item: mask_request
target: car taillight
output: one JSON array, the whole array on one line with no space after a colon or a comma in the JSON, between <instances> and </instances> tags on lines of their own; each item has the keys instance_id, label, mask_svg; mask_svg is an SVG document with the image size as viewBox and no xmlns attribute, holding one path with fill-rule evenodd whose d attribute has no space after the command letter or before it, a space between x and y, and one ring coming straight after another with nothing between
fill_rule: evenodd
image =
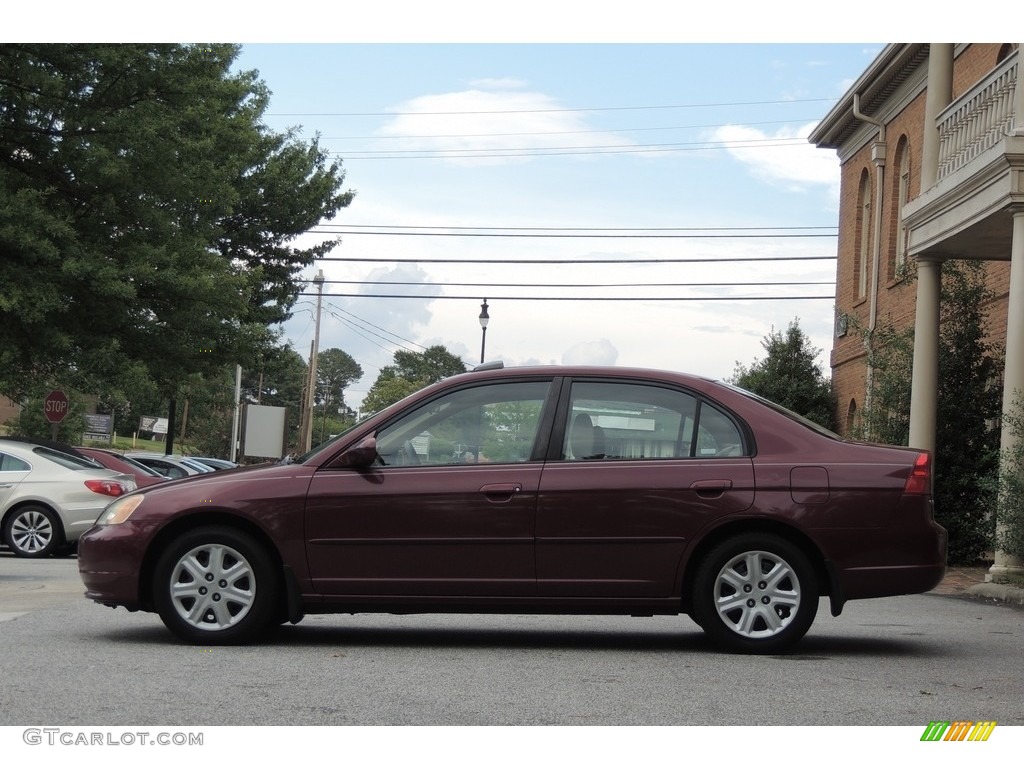
<instances>
[{"instance_id":1,"label":"car taillight","mask_svg":"<svg viewBox=\"0 0 1024 768\"><path fill-rule=\"evenodd\" d=\"M127 492L125 488L121 483L111 480L91 479L85 481L86 487L93 492L105 495L117 497L122 495Z\"/></svg>"},{"instance_id":2,"label":"car taillight","mask_svg":"<svg viewBox=\"0 0 1024 768\"><path fill-rule=\"evenodd\" d=\"M931 455L927 452L923 452L918 454L913 467L906 481L904 491L905 494L919 495L930 495L932 483L931 480Z\"/></svg>"}]
</instances>

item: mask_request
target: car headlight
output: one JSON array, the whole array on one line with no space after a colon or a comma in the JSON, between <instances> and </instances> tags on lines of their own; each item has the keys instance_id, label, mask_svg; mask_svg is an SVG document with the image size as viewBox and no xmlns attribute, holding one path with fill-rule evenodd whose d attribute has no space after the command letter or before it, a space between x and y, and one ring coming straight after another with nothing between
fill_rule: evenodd
<instances>
[{"instance_id":1,"label":"car headlight","mask_svg":"<svg viewBox=\"0 0 1024 768\"><path fill-rule=\"evenodd\" d=\"M113 525L120 524L127 521L136 508L144 501L144 495L135 495L120 498L110 503L101 514L95 523L98 525Z\"/></svg>"}]
</instances>

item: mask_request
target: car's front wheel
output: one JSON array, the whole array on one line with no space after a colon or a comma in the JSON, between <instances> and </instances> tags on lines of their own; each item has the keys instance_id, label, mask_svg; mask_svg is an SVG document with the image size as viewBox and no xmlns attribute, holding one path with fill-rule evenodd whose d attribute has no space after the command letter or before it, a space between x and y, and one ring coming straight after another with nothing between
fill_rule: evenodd
<instances>
[{"instance_id":1,"label":"car's front wheel","mask_svg":"<svg viewBox=\"0 0 1024 768\"><path fill-rule=\"evenodd\" d=\"M789 649L805 635L816 615L819 598L814 570L809 560L800 549L785 539L771 534L750 533L731 538L714 547L703 559L698 568L693 586L692 602L695 620L715 643L731 651L747 653L778 653Z\"/></svg>"},{"instance_id":2,"label":"car's front wheel","mask_svg":"<svg viewBox=\"0 0 1024 768\"><path fill-rule=\"evenodd\" d=\"M156 609L166 626L178 637L191 643L211 645L237 644L251 641L267 630L277 613L280 590L280 577L272 559L262 545L246 533L226 527L203 527L183 534L167 547L157 563L154 573L154 600Z\"/></svg>"},{"instance_id":3,"label":"car's front wheel","mask_svg":"<svg viewBox=\"0 0 1024 768\"><path fill-rule=\"evenodd\" d=\"M5 523L3 533L5 542L16 556L28 558L40 558L49 556L64 544L64 533L59 517L51 510L43 506L32 505L22 507L10 514Z\"/></svg>"}]
</instances>

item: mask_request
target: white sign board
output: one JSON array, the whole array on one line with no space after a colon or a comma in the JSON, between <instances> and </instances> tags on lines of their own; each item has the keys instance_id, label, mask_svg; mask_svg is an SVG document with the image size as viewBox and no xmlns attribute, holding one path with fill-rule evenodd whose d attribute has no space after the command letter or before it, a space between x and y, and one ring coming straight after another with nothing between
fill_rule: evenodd
<instances>
[{"instance_id":1,"label":"white sign board","mask_svg":"<svg viewBox=\"0 0 1024 768\"><path fill-rule=\"evenodd\" d=\"M241 452L243 456L263 458L282 458L286 452L287 409L283 407L266 406L247 404L245 408L245 418L242 437L242 448Z\"/></svg>"}]
</instances>

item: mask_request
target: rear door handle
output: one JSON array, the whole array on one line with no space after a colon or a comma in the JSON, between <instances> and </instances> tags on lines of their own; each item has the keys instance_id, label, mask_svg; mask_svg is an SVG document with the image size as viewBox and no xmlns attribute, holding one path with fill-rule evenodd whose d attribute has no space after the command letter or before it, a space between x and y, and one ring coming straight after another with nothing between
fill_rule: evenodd
<instances>
[{"instance_id":1,"label":"rear door handle","mask_svg":"<svg viewBox=\"0 0 1024 768\"><path fill-rule=\"evenodd\" d=\"M713 480L707 480L695 481L690 485L690 489L696 492L699 497L709 499L721 497L726 491L732 488L732 481L728 479L715 479Z\"/></svg>"},{"instance_id":2,"label":"rear door handle","mask_svg":"<svg viewBox=\"0 0 1024 768\"><path fill-rule=\"evenodd\" d=\"M494 484L488 484L481 487L480 492L490 501L494 503L505 503L511 501L514 496L522 491L522 484L518 483L498 483Z\"/></svg>"}]
</instances>

